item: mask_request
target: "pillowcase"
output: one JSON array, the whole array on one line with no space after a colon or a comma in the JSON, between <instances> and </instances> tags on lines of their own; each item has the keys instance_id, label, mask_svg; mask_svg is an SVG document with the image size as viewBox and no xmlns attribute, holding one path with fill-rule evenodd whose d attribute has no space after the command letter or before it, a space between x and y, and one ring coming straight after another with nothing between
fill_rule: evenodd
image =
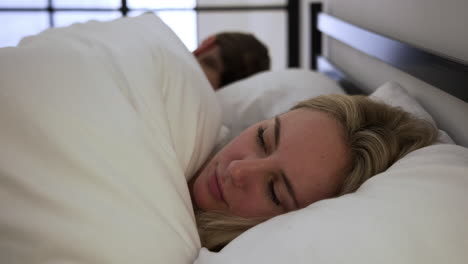
<instances>
[{"instance_id":1,"label":"pillowcase","mask_svg":"<svg viewBox=\"0 0 468 264\"><path fill-rule=\"evenodd\" d=\"M287 111L300 101L313 97L325 94L337 93L344 94L343 89L333 80L322 74L308 70L300 69L288 69L284 70L271 71L259 73L253 76L233 83L221 89L216 92L223 113L222 122L230 132L229 136L223 138L225 143L240 134L245 129L256 123Z\"/></svg>"},{"instance_id":2,"label":"pillowcase","mask_svg":"<svg viewBox=\"0 0 468 264\"><path fill-rule=\"evenodd\" d=\"M436 123L432 117L414 98L410 96L406 89L396 82L387 82L375 90L370 96L370 97L374 99L385 103L393 106L400 107L406 111L414 115L415 117L426 120L436 127L437 127ZM454 141L450 137L445 131L439 129L439 137L437 143L454 144Z\"/></svg>"},{"instance_id":3,"label":"pillowcase","mask_svg":"<svg viewBox=\"0 0 468 264\"><path fill-rule=\"evenodd\" d=\"M18 47L0 49L0 153L0 262L12 264L27 263L173 263L184 264L193 262L200 247L187 181L211 151L220 126L220 110L214 93L194 57L168 27L156 16L148 14L139 17L119 19L111 22L91 22L47 31L37 36L24 39Z\"/></svg>"}]
</instances>

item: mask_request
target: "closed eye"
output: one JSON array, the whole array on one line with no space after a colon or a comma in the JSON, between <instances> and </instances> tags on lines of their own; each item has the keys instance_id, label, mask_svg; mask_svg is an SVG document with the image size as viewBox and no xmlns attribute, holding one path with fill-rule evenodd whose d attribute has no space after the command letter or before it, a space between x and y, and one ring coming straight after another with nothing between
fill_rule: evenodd
<instances>
[{"instance_id":1,"label":"closed eye","mask_svg":"<svg viewBox=\"0 0 468 264\"><path fill-rule=\"evenodd\" d=\"M257 141L258 145L262 148L265 154L267 153L267 149L264 138L264 131L265 131L263 127L261 126L260 126L257 131Z\"/></svg>"},{"instance_id":2,"label":"closed eye","mask_svg":"<svg viewBox=\"0 0 468 264\"><path fill-rule=\"evenodd\" d=\"M276 194L274 186L274 181L272 180L270 180L268 184L268 195L271 200L275 205L279 206L280 204L280 202Z\"/></svg>"}]
</instances>

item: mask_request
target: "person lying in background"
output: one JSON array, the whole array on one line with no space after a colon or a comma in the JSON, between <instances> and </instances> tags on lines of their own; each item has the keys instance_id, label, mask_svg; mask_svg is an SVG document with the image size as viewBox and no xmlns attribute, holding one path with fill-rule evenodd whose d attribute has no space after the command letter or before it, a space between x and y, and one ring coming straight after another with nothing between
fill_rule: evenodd
<instances>
[{"instance_id":1,"label":"person lying in background","mask_svg":"<svg viewBox=\"0 0 468 264\"><path fill-rule=\"evenodd\" d=\"M220 89L224 86L233 82L247 77L259 72L269 70L270 68L270 59L267 47L251 34L236 32L222 32L207 38L202 43L193 53L197 59L214 90Z\"/></svg>"},{"instance_id":2,"label":"person lying in background","mask_svg":"<svg viewBox=\"0 0 468 264\"><path fill-rule=\"evenodd\" d=\"M315 202L356 191L366 180L385 170L398 160L410 152L431 144L437 139L438 130L428 122L414 117L401 109L374 101L365 96L335 95L325 95L301 102L285 113L253 125L206 161L190 181L189 186L202 245L213 251L218 251L233 239L248 229L272 217L306 207Z\"/></svg>"}]
</instances>

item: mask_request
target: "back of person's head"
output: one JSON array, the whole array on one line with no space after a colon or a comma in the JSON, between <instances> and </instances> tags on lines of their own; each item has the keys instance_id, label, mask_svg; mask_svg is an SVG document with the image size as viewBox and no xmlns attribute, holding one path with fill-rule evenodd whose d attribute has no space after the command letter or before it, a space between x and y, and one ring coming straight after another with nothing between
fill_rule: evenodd
<instances>
[{"instance_id":1,"label":"back of person's head","mask_svg":"<svg viewBox=\"0 0 468 264\"><path fill-rule=\"evenodd\" d=\"M328 114L336 120L344 129L343 134L350 154L350 164L346 171L346 176L336 196L340 196L357 190L367 179L385 170L398 160L410 152L431 144L437 139L438 130L428 122L417 118L399 108L374 101L365 96L333 95L323 95L299 103L291 109L309 109L313 111L320 111ZM247 219L215 212L196 212L197 222L203 246L213 250L218 250L249 228L266 220L265 218Z\"/></svg>"},{"instance_id":2,"label":"back of person's head","mask_svg":"<svg viewBox=\"0 0 468 264\"><path fill-rule=\"evenodd\" d=\"M221 57L224 67L224 71L221 77L221 86L224 86L238 80L242 79L259 72L269 70L270 68L270 59L267 47L251 34L236 32L224 32L216 35L216 43L220 48Z\"/></svg>"}]
</instances>

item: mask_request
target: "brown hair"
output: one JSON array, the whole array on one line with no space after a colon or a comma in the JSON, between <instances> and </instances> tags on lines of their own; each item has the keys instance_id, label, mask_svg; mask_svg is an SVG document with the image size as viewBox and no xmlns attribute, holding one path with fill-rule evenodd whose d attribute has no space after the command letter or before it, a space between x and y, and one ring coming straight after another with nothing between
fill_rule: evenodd
<instances>
[{"instance_id":1,"label":"brown hair","mask_svg":"<svg viewBox=\"0 0 468 264\"><path fill-rule=\"evenodd\" d=\"M426 121L417 118L399 108L394 107L372 100L365 96L331 95L324 95L300 102L290 110L303 108L327 113L339 122L344 130L345 141L348 145L351 163L337 196L356 191L367 179L377 174L384 171L395 162L410 152L431 144L437 139L438 131L433 125ZM217 212L196 212L197 225L203 246L211 250L219 250L233 239L248 229L268 219L260 218L248 219Z\"/></svg>"},{"instance_id":2,"label":"brown hair","mask_svg":"<svg viewBox=\"0 0 468 264\"><path fill-rule=\"evenodd\" d=\"M221 81L220 86L224 86L233 82L249 76L256 73L270 69L270 59L267 47L251 34L236 32L224 32L216 35L216 43L220 49L221 57L224 67L224 71L221 77Z\"/></svg>"}]
</instances>

